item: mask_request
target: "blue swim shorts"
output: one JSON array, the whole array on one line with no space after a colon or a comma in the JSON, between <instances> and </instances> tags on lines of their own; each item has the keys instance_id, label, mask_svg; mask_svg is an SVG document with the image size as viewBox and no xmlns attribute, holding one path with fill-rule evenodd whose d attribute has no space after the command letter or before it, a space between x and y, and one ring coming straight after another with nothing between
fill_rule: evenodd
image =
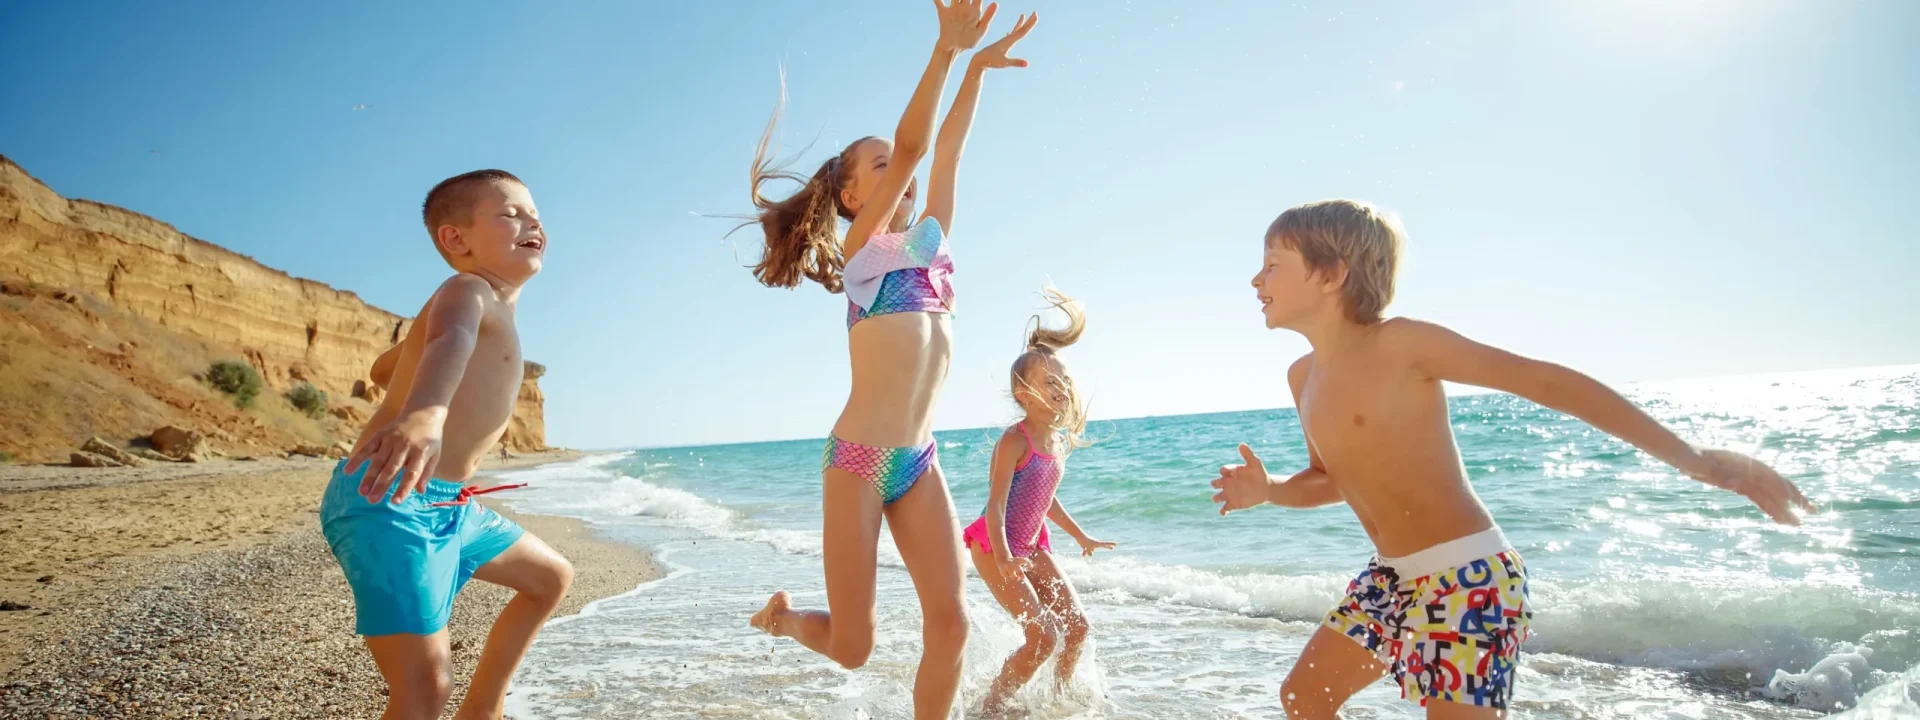
<instances>
[{"instance_id":1,"label":"blue swim shorts","mask_svg":"<svg viewBox=\"0 0 1920 720\"><path fill-rule=\"evenodd\" d=\"M366 466L359 473L347 474L344 460L334 470L319 511L322 532L349 582L356 604L356 633L367 637L406 633L426 635L440 631L448 621L454 597L478 568L504 552L525 533L521 527L462 493L462 484L435 479L397 504L386 501L371 503L358 491Z\"/></svg>"}]
</instances>

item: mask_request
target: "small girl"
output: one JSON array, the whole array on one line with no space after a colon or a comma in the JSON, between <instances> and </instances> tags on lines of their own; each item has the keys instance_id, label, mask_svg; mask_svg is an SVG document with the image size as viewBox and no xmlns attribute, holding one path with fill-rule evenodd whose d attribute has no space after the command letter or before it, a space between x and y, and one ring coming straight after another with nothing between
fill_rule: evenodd
<instances>
[{"instance_id":1,"label":"small girl","mask_svg":"<svg viewBox=\"0 0 1920 720\"><path fill-rule=\"evenodd\" d=\"M1027 683L1063 637L1065 642L1056 665L1056 688L1062 688L1072 677L1089 626L1071 585L1052 558L1046 519L1051 519L1079 542L1084 556L1116 545L1091 538L1078 526L1055 496L1069 450L1084 446L1085 409L1057 352L1077 342L1085 327L1085 314L1079 302L1050 288L1043 292L1052 305L1066 313L1070 321L1064 329L1047 329L1036 315L1025 349L1011 368L1012 395L1026 417L1003 433L991 460L989 501L983 515L964 530L963 541L971 550L973 563L994 596L1023 627L1026 642L1009 657L990 689L982 710L990 715L998 714L1010 696Z\"/></svg>"}]
</instances>

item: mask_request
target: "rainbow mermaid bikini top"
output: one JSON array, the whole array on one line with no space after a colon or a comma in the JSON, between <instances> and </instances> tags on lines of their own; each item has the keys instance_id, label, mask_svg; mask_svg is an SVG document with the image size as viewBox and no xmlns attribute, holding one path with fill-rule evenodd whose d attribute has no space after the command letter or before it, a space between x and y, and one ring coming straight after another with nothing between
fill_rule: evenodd
<instances>
[{"instance_id":1,"label":"rainbow mermaid bikini top","mask_svg":"<svg viewBox=\"0 0 1920 720\"><path fill-rule=\"evenodd\" d=\"M928 216L904 232L875 235L847 262L843 272L844 288L849 301L848 324L849 330L861 320L879 315L908 312L951 313L954 295L951 279L953 266L943 231L937 220Z\"/></svg>"}]
</instances>

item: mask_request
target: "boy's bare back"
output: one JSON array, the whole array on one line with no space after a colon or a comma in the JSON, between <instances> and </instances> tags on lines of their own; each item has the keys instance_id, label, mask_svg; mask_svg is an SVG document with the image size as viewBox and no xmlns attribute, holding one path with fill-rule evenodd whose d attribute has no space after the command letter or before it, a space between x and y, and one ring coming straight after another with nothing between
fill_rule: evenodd
<instances>
[{"instance_id":1,"label":"boy's bare back","mask_svg":"<svg viewBox=\"0 0 1920 720\"><path fill-rule=\"evenodd\" d=\"M502 436L508 426L523 377L524 365L512 307L502 301L484 279L463 273L447 280L423 307L406 337L389 352L394 353L387 395L367 426L363 440L396 420L415 381L426 339L424 329L434 326L436 306L446 306L451 313L455 304L478 306L479 320L472 350L447 409L435 478L459 482L471 478L483 457Z\"/></svg>"}]
</instances>

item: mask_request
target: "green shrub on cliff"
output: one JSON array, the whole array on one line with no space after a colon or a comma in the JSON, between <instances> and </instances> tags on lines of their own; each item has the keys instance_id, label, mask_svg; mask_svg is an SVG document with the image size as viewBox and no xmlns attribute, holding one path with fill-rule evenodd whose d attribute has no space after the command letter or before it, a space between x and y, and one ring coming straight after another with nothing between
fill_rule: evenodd
<instances>
[{"instance_id":1,"label":"green shrub on cliff","mask_svg":"<svg viewBox=\"0 0 1920 720\"><path fill-rule=\"evenodd\" d=\"M212 364L207 373L207 382L216 389L233 397L235 406L241 408L249 408L263 387L263 380L257 371L249 365L238 361L224 360Z\"/></svg>"}]
</instances>

